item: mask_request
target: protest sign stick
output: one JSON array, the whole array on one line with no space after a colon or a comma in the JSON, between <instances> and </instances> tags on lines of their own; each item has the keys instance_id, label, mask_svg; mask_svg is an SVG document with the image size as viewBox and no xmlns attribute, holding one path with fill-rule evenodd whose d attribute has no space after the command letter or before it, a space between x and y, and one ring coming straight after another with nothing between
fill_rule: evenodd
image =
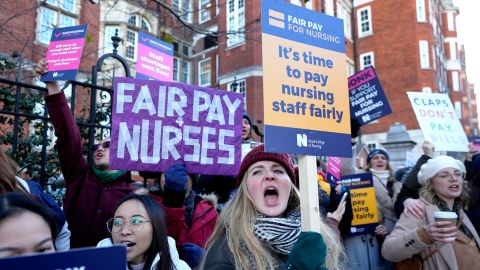
<instances>
[{"instance_id":1,"label":"protest sign stick","mask_svg":"<svg viewBox=\"0 0 480 270\"><path fill-rule=\"evenodd\" d=\"M316 160L314 156L310 156L300 155L298 161L299 159L299 167L300 199L301 209L302 231L310 231L319 232L320 224L320 215L318 201L319 201L318 194L318 186L316 178Z\"/></svg>"}]
</instances>

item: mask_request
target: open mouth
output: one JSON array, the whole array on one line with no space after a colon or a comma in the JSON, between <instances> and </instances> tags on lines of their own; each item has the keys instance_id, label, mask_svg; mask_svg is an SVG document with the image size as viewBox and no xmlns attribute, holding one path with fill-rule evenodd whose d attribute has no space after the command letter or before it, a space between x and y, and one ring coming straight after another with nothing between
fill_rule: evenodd
<instances>
[{"instance_id":1,"label":"open mouth","mask_svg":"<svg viewBox=\"0 0 480 270\"><path fill-rule=\"evenodd\" d=\"M135 242L127 241L122 241L120 242L123 246L124 244L127 248L127 249L131 248L137 244Z\"/></svg>"},{"instance_id":2,"label":"open mouth","mask_svg":"<svg viewBox=\"0 0 480 270\"><path fill-rule=\"evenodd\" d=\"M457 185L452 185L448 187L449 190L454 191L458 191L460 187L460 185L456 184Z\"/></svg>"},{"instance_id":3,"label":"open mouth","mask_svg":"<svg viewBox=\"0 0 480 270\"><path fill-rule=\"evenodd\" d=\"M264 196L265 200L267 206L273 206L277 205L278 199L279 199L279 195L278 190L274 187L267 187L264 192Z\"/></svg>"}]
</instances>

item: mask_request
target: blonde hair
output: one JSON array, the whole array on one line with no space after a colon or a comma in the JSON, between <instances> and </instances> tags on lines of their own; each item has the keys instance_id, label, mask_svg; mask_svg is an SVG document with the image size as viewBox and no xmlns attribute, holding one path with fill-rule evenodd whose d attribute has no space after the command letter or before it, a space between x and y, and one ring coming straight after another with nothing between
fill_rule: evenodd
<instances>
[{"instance_id":1,"label":"blonde hair","mask_svg":"<svg viewBox=\"0 0 480 270\"><path fill-rule=\"evenodd\" d=\"M432 183L435 176L428 179L424 187L423 187L419 190L419 194L421 198L425 199L428 203L434 204L434 197L437 196ZM462 179L462 191L460 195L460 200L464 208L468 206L470 201L469 190L468 181Z\"/></svg>"},{"instance_id":2,"label":"blonde hair","mask_svg":"<svg viewBox=\"0 0 480 270\"><path fill-rule=\"evenodd\" d=\"M276 262L270 251L265 248L260 240L254 235L253 230L255 220L255 216L258 212L253 204L253 200L247 190L247 174L245 174L234 198L221 213L218 218L215 229L207 243L207 247L206 258L210 249L214 242L221 241L224 236L227 241L229 250L232 252L236 269L250 269L249 260L251 254L257 270L275 269ZM327 255L324 262L329 270L337 270L342 269L341 260L344 256L343 248L340 241L336 235L325 223L321 222L319 230L323 237L327 247ZM292 182L289 201L285 213L294 209L300 206L300 200L298 191Z\"/></svg>"}]
</instances>

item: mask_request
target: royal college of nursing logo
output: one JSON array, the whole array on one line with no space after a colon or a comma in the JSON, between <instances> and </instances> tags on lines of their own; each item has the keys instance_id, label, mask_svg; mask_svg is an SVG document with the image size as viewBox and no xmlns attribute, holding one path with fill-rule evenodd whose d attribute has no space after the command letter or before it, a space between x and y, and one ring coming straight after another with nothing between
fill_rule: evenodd
<instances>
[{"instance_id":1,"label":"royal college of nursing logo","mask_svg":"<svg viewBox=\"0 0 480 270\"><path fill-rule=\"evenodd\" d=\"M308 139L306 134L297 134L297 146L300 147L307 147L307 145Z\"/></svg>"}]
</instances>

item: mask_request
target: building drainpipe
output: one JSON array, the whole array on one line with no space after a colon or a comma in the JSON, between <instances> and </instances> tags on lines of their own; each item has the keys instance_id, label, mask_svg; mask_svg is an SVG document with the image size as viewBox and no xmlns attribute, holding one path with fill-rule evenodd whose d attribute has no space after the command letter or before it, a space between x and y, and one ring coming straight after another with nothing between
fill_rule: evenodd
<instances>
[{"instance_id":1,"label":"building drainpipe","mask_svg":"<svg viewBox=\"0 0 480 270\"><path fill-rule=\"evenodd\" d=\"M352 27L352 35L353 55L354 60L353 58L355 72L359 71L358 70L357 43L357 35L356 14L355 9L354 0L351 0L352 7L351 9L352 19L351 23ZM359 130L358 135L358 144L361 145L362 141L362 137L361 130Z\"/></svg>"}]
</instances>

